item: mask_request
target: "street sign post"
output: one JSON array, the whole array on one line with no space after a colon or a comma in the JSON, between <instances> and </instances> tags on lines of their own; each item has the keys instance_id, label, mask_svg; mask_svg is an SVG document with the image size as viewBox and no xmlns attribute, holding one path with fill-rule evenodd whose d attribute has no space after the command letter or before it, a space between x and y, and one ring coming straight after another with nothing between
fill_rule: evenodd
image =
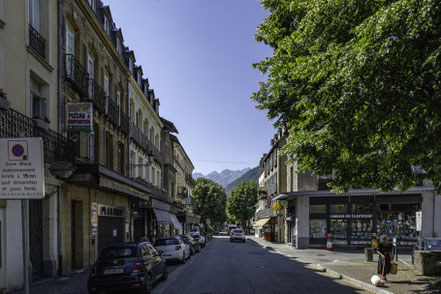
<instances>
[{"instance_id":1,"label":"street sign post","mask_svg":"<svg viewBox=\"0 0 441 294\"><path fill-rule=\"evenodd\" d=\"M416 214L416 230L418 231L419 235L418 246L419 244L419 250L422 250L422 211L417 211Z\"/></svg>"},{"instance_id":2,"label":"street sign post","mask_svg":"<svg viewBox=\"0 0 441 294\"><path fill-rule=\"evenodd\" d=\"M22 228L23 275L24 279L24 290L26 294L29 294L29 250L27 221L28 215L28 199L41 199L45 196L44 179L44 163L43 142L41 138L2 138L0 141L0 199L17 200L21 200Z\"/></svg>"},{"instance_id":3,"label":"street sign post","mask_svg":"<svg viewBox=\"0 0 441 294\"><path fill-rule=\"evenodd\" d=\"M25 199L42 199L44 196L44 170L43 143L41 138L7 138L5 139L0 139L0 169L1 173L0 180L0 199L22 200Z\"/></svg>"},{"instance_id":4,"label":"street sign post","mask_svg":"<svg viewBox=\"0 0 441 294\"><path fill-rule=\"evenodd\" d=\"M277 213L282 207L279 203L276 202L272 207Z\"/></svg>"}]
</instances>

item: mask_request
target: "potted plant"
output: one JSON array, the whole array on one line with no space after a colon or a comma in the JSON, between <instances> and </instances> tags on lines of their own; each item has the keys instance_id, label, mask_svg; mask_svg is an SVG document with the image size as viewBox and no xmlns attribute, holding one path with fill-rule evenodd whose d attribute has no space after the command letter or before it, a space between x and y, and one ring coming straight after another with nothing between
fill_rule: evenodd
<instances>
[{"instance_id":1,"label":"potted plant","mask_svg":"<svg viewBox=\"0 0 441 294\"><path fill-rule=\"evenodd\" d=\"M44 118L37 114L33 114L35 115L32 115L32 119L37 123L37 126L45 130L48 130L49 128L50 120L46 117L44 117Z\"/></svg>"},{"instance_id":2,"label":"potted plant","mask_svg":"<svg viewBox=\"0 0 441 294\"><path fill-rule=\"evenodd\" d=\"M0 88L0 109L5 110L9 110L10 106L10 102L7 99L7 93L2 90L4 89Z\"/></svg>"}]
</instances>

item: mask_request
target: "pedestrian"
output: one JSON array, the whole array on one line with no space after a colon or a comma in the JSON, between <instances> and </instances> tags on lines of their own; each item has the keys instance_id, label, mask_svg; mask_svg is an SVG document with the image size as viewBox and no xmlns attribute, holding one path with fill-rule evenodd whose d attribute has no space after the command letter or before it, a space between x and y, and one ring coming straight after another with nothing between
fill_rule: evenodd
<instances>
[{"instance_id":1,"label":"pedestrian","mask_svg":"<svg viewBox=\"0 0 441 294\"><path fill-rule=\"evenodd\" d=\"M389 242L389 238L385 235L381 237L382 242L378 244L377 253L379 254L378 267L378 271L377 271L381 276L382 280L387 281L386 275L390 273L391 267L391 262L393 258L392 255L392 246Z\"/></svg>"},{"instance_id":2,"label":"pedestrian","mask_svg":"<svg viewBox=\"0 0 441 294\"><path fill-rule=\"evenodd\" d=\"M149 242L149 238L145 235L144 236L140 238L140 242Z\"/></svg>"}]
</instances>

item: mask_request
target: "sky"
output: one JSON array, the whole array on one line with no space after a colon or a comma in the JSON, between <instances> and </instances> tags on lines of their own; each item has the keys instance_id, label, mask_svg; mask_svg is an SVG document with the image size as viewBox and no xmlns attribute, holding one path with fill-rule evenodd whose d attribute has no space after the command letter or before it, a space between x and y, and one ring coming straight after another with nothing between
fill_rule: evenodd
<instances>
[{"instance_id":1,"label":"sky","mask_svg":"<svg viewBox=\"0 0 441 294\"><path fill-rule=\"evenodd\" d=\"M109 5L117 27L122 29L124 44L134 50L137 65L142 65L144 76L148 78L150 87L154 89L156 97L160 99L160 115L174 123L179 131L178 137L195 167L195 172L208 173L225 169L240 169L257 166L261 157L270 147L269 143L275 131L272 122L267 120L265 111L257 110L254 103L250 98L253 92L257 91L259 82L266 78L251 65L272 55L272 49L262 43L257 43L254 39L257 27L268 14L257 0L103 0L105 5Z\"/></svg>"}]
</instances>

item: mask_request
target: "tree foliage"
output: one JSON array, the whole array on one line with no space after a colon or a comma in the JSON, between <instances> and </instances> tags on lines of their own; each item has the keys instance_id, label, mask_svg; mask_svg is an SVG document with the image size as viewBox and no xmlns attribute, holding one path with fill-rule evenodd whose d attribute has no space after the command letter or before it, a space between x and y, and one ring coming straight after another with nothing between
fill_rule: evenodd
<instances>
[{"instance_id":1,"label":"tree foliage","mask_svg":"<svg viewBox=\"0 0 441 294\"><path fill-rule=\"evenodd\" d=\"M231 193L227 201L227 211L230 216L237 222L241 223L245 229L245 222L254 216L255 210L255 205L257 201L258 184L254 181L248 181L238 185Z\"/></svg>"},{"instance_id":2,"label":"tree foliage","mask_svg":"<svg viewBox=\"0 0 441 294\"><path fill-rule=\"evenodd\" d=\"M320 175L334 174L333 186L335 190L347 190L353 187L375 187L385 190L400 188L405 190L414 186L424 178L430 179L439 191L441 186L441 70L441 2L437 0L262 0L262 6L271 13L258 28L255 39L274 48L273 56L254 65L262 72L269 77L252 97L258 104L257 108L268 110L268 118L277 120L276 125L287 127L291 133L284 151L298 161L302 170L311 170ZM414 167L421 167L424 173L416 172Z\"/></svg>"},{"instance_id":3,"label":"tree foliage","mask_svg":"<svg viewBox=\"0 0 441 294\"><path fill-rule=\"evenodd\" d=\"M212 181L207 179L202 178L198 178L195 182L195 187L193 190L193 202L194 212L200 215L204 224L206 219L210 219L211 224L218 225L222 223L226 220L226 195L223 187Z\"/></svg>"}]
</instances>

